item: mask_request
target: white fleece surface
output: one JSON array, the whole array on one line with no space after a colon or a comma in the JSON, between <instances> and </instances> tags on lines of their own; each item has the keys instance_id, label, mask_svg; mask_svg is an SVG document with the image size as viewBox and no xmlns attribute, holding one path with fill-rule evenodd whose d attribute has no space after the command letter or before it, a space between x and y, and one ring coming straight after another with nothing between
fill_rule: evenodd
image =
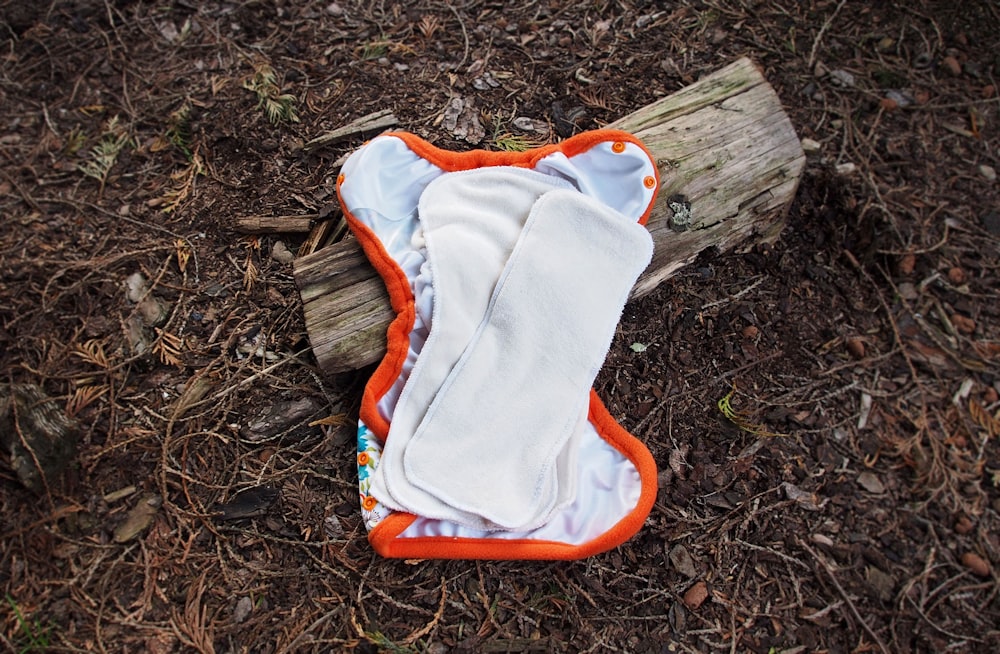
<instances>
[{"instance_id":1,"label":"white fleece surface","mask_svg":"<svg viewBox=\"0 0 1000 654\"><path fill-rule=\"evenodd\" d=\"M575 474L560 481L555 462L586 414L591 386L605 356L632 285L652 256L652 241L647 229L579 191L559 189L546 192L537 200L505 265L476 331L457 363L443 362L450 370L420 424L404 448L403 467L407 480L447 505L481 517L503 529L524 531L546 523L559 502L559 481L575 485ZM428 233L428 254L440 284L447 272L467 279L481 274L460 243L445 249ZM480 176L463 176L464 201L475 200L479 192ZM460 307L477 304L468 296L438 294L439 304ZM432 335L443 326L435 319ZM458 291L476 286L462 283ZM453 460L464 463L455 469Z\"/></svg>"},{"instance_id":2,"label":"white fleece surface","mask_svg":"<svg viewBox=\"0 0 1000 654\"><path fill-rule=\"evenodd\" d=\"M490 529L490 523L481 517L446 504L410 483L402 467L406 445L419 426L439 389L483 320L494 288L519 237L533 205L542 194L557 188L572 188L568 182L529 170L500 166L446 174L428 184L419 201L418 210L422 230L414 236L415 245L426 249L434 298L431 329L398 400L380 463L372 478L371 493L389 507L432 518L453 520L482 529Z\"/></svg>"}]
</instances>

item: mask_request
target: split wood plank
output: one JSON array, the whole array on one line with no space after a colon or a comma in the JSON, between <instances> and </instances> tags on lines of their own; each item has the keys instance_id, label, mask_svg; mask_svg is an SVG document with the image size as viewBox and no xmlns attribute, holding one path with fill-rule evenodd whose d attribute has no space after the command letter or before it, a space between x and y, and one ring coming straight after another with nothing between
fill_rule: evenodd
<instances>
[{"instance_id":1,"label":"split wood plank","mask_svg":"<svg viewBox=\"0 0 1000 654\"><path fill-rule=\"evenodd\" d=\"M725 252L742 245L773 241L781 232L806 160L799 140L772 87L750 60L744 58L609 125L638 136L654 156L661 176L661 189L647 225L655 243L654 259L633 288L632 298L646 295L709 247ZM304 306L306 327L320 367L329 374L353 370L379 361L385 351L385 332L394 315L383 284L354 239L348 239L296 260L294 273Z\"/></svg>"},{"instance_id":2,"label":"split wood plank","mask_svg":"<svg viewBox=\"0 0 1000 654\"><path fill-rule=\"evenodd\" d=\"M398 124L398 120L390 110L382 110L362 117L342 127L330 131L305 143L302 149L309 151L321 147L335 144L356 136L374 135L388 128Z\"/></svg>"},{"instance_id":3,"label":"split wood plank","mask_svg":"<svg viewBox=\"0 0 1000 654\"><path fill-rule=\"evenodd\" d=\"M307 233L312 229L314 221L319 218L319 213L310 213L306 214L281 216L271 216L257 215L240 217L236 218L234 227L237 232L248 234Z\"/></svg>"}]
</instances>

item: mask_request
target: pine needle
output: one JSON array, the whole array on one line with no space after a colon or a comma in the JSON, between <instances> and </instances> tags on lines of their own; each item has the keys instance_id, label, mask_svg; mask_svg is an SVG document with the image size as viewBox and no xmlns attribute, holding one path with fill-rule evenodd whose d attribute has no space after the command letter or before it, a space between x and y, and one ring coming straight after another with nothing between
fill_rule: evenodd
<instances>
[{"instance_id":1,"label":"pine needle","mask_svg":"<svg viewBox=\"0 0 1000 654\"><path fill-rule=\"evenodd\" d=\"M753 422L749 413L735 410L731 405L731 400L736 391L736 386L734 382L731 391L718 401L717 405L719 409L726 418L740 429L749 433L762 437L778 437L784 435L767 431L763 425Z\"/></svg>"}]
</instances>

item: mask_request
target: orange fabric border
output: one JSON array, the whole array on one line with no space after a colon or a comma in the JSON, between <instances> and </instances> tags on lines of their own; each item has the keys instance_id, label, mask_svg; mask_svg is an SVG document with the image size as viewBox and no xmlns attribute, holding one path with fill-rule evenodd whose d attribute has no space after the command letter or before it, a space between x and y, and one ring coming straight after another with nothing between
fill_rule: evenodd
<instances>
[{"instance_id":1,"label":"orange fabric border","mask_svg":"<svg viewBox=\"0 0 1000 654\"><path fill-rule=\"evenodd\" d=\"M642 484L639 498L634 509L610 529L591 541L576 545L549 540L430 537L398 538L414 521L417 516L401 513L394 513L375 526L369 534L369 542L380 555L391 558L483 559L500 560L506 559L569 560L584 558L616 547L635 535L642 526L655 501L657 493L657 475L655 463L647 448L614 420L595 391L591 390L590 399L589 418L601 436L630 460L638 470Z\"/></svg>"},{"instance_id":2,"label":"orange fabric border","mask_svg":"<svg viewBox=\"0 0 1000 654\"><path fill-rule=\"evenodd\" d=\"M617 449L637 467L641 482L640 498L633 510L609 530L591 541L578 545L546 540L519 539L515 540L436 537L398 538L417 519L414 515L394 512L374 527L368 536L373 548L382 556L395 558L568 560L582 558L616 547L633 536L641 527L653 505L657 492L656 464L646 447L616 422L595 392L591 390L588 416L600 436ZM389 432L389 422L378 413L377 403L392 386L400 373L409 348L409 335L415 320L414 299L406 276L386 251L376 235L346 208L340 188L344 180L342 174L337 180L337 193L347 222L369 260L384 281L396 316L387 330L387 352L365 386L359 418L384 442ZM532 168L542 158L557 151L571 157L606 141L626 141L637 145L655 161L642 142L632 135L618 130L603 129L585 132L558 143L523 152L495 152L480 150L457 152L440 149L414 134L403 132L390 132L383 135L399 138L417 155L447 172L492 166L514 166ZM655 195L638 222L645 225L655 201ZM660 182L658 170L653 166L657 190Z\"/></svg>"}]
</instances>

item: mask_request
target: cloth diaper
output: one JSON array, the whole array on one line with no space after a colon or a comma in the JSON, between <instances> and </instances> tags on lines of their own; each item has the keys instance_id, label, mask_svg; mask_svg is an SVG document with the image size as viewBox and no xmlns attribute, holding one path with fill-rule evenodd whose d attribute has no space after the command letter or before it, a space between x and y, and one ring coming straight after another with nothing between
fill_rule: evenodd
<instances>
[{"instance_id":1,"label":"cloth diaper","mask_svg":"<svg viewBox=\"0 0 1000 654\"><path fill-rule=\"evenodd\" d=\"M362 512L373 548L384 556L414 558L563 559L584 557L615 547L639 530L656 497L656 468L647 449L613 420L591 387L605 357L630 289L652 256L652 240L644 226L659 186L656 165L639 141L625 132L595 129L550 146L518 153L476 151L457 153L439 149L410 133L389 133L373 139L349 157L338 179L338 192L348 224L387 287L396 317L387 329L388 351L365 387L359 421L358 458Z\"/></svg>"}]
</instances>

